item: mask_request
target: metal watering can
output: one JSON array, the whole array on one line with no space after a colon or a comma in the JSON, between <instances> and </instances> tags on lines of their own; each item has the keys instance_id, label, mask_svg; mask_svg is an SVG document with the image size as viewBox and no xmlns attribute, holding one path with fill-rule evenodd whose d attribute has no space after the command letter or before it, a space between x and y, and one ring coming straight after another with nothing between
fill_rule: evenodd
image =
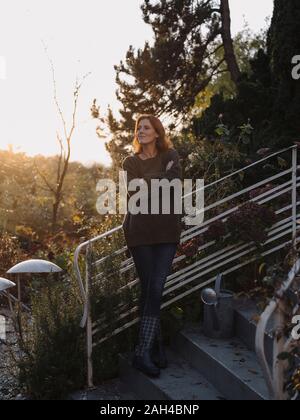
<instances>
[{"instance_id":1,"label":"metal watering can","mask_svg":"<svg viewBox=\"0 0 300 420\"><path fill-rule=\"evenodd\" d=\"M230 291L221 289L222 279L222 274L219 274L216 279L215 285L215 289L207 288L202 291L201 298L204 304L204 334L211 338L231 338L234 334L234 317L233 302L234 294Z\"/></svg>"}]
</instances>

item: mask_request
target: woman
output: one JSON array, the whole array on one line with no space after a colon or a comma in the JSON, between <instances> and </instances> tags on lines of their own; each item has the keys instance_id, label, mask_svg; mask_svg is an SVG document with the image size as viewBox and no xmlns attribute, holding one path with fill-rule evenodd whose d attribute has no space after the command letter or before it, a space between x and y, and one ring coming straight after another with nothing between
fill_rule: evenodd
<instances>
[{"instance_id":1,"label":"woman","mask_svg":"<svg viewBox=\"0 0 300 420\"><path fill-rule=\"evenodd\" d=\"M139 305L140 324L138 345L136 346L133 366L150 376L157 377L161 369L167 367L167 361L162 344L160 325L160 309L163 290L166 279L171 271L172 263L181 237L181 214L174 214L174 190L170 188L170 212L166 214L151 214L151 179L166 179L170 180L179 179L182 184L182 170L177 151L172 147L172 143L167 139L164 128L159 119L151 115L140 115L136 122L133 145L134 153L123 161L123 170L127 172L127 187L131 180L138 179L142 182L146 182L148 186L148 208L149 214L132 214L128 211L123 222L123 228L127 246L133 258L141 285L141 295ZM127 200L138 191L131 192L127 189Z\"/></svg>"}]
</instances>

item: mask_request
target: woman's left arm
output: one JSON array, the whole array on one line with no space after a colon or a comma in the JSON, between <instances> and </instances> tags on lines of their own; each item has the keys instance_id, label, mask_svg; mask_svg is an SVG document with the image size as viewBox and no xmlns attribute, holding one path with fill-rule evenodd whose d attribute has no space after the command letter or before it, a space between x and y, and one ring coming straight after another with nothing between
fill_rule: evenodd
<instances>
[{"instance_id":1,"label":"woman's left arm","mask_svg":"<svg viewBox=\"0 0 300 420\"><path fill-rule=\"evenodd\" d=\"M147 183L149 186L151 182L151 179L167 179L169 180L178 179L182 180L182 168L180 163L179 156L178 152L174 149L170 149L170 151L168 151L167 158L166 158L164 163L165 167L164 171L157 172L148 174L143 177Z\"/></svg>"}]
</instances>

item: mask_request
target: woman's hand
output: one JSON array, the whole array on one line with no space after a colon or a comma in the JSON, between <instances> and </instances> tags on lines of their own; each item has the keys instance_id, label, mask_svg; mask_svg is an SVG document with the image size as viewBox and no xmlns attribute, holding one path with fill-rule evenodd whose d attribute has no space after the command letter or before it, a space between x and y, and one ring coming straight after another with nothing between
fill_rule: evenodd
<instances>
[{"instance_id":1,"label":"woman's hand","mask_svg":"<svg viewBox=\"0 0 300 420\"><path fill-rule=\"evenodd\" d=\"M173 159L172 161L168 162L168 164L166 168L166 171L170 170L174 163Z\"/></svg>"}]
</instances>

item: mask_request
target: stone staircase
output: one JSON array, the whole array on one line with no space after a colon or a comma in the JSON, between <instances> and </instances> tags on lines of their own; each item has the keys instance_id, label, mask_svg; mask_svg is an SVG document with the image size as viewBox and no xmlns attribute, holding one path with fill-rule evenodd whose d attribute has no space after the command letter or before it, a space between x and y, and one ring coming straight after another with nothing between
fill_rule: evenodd
<instances>
[{"instance_id":1,"label":"stone staircase","mask_svg":"<svg viewBox=\"0 0 300 420\"><path fill-rule=\"evenodd\" d=\"M154 400L269 400L268 390L255 354L255 333L256 329L254 317L258 312L254 304L250 302L238 302L235 306L235 337L227 340L210 339L204 336L200 325L188 325L176 336L167 352L169 363L168 369L161 370L160 378L151 378L138 371L131 366L132 354L119 355L120 367L120 378L127 390L133 393L137 399ZM266 338L266 350L268 361L272 363L272 337L267 333Z\"/></svg>"}]
</instances>

